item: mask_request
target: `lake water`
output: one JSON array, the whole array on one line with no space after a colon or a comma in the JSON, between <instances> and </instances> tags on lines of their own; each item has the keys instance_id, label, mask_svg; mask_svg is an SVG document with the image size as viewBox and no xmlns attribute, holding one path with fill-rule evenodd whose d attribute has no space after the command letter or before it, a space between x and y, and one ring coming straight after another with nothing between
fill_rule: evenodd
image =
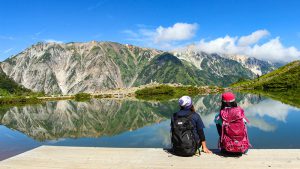
<instances>
[{"instance_id":1,"label":"lake water","mask_svg":"<svg viewBox=\"0 0 300 169\"><path fill-rule=\"evenodd\" d=\"M152 102L135 100L99 99L93 99L87 102L77 102L68 100L56 101L50 101L40 105L30 105L19 107L0 108L0 160L34 148L43 145L70 146L116 147L148 147L165 148L170 147L170 118L173 112L178 110L177 100L161 102ZM237 94L237 100L239 105L244 109L249 120L248 129L250 141L254 148L300 148L300 137L299 133L300 125L300 109L269 98L248 94ZM207 143L209 148L216 149L217 145L218 135L213 121L215 114L220 110L220 95L209 95L205 96L197 96L193 98L195 109L200 115L206 127L205 132Z\"/></svg>"}]
</instances>

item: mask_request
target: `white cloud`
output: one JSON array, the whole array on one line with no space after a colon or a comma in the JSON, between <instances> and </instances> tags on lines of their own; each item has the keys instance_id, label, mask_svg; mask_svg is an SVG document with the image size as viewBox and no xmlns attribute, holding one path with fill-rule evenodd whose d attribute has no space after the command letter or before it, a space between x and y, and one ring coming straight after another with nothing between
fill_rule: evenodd
<instances>
[{"instance_id":1,"label":"white cloud","mask_svg":"<svg viewBox=\"0 0 300 169\"><path fill-rule=\"evenodd\" d=\"M133 32L135 31L129 30L123 30L122 33L126 34L131 37L134 37L135 38L139 36L138 33Z\"/></svg>"},{"instance_id":2,"label":"white cloud","mask_svg":"<svg viewBox=\"0 0 300 169\"><path fill-rule=\"evenodd\" d=\"M0 35L0 39L7 40L14 40L15 38L11 36L6 36Z\"/></svg>"},{"instance_id":3,"label":"white cloud","mask_svg":"<svg viewBox=\"0 0 300 169\"><path fill-rule=\"evenodd\" d=\"M260 118L252 117L247 118L249 119L250 123L246 124L250 127L254 127L266 132L274 132L276 129L278 127L273 124L267 123L264 119Z\"/></svg>"},{"instance_id":4,"label":"white cloud","mask_svg":"<svg viewBox=\"0 0 300 169\"><path fill-rule=\"evenodd\" d=\"M203 51L209 53L232 54L245 55L259 59L268 61L277 62L288 62L300 59L300 51L296 47L292 46L284 46L281 41L279 37L271 38L268 30L264 29L258 30L248 35L242 36L231 36L227 35L223 37L219 37L215 39L210 40L202 39L198 42L194 42L190 41L196 34L198 28L198 24L194 23L193 24L185 23L176 23L169 27L164 27L160 26L154 29L147 28L144 26L138 27L138 30L125 30L121 32L128 36L127 40L135 43L138 45L166 50L184 50L187 43L191 43L195 44L194 50ZM263 43L260 42L264 39Z\"/></svg>"},{"instance_id":5,"label":"white cloud","mask_svg":"<svg viewBox=\"0 0 300 169\"><path fill-rule=\"evenodd\" d=\"M186 41L194 37L196 33L197 27L198 29L198 24L194 23L193 24L185 23L175 23L175 24L171 26L166 28L161 26L154 28L152 27L154 26L150 26L139 24L137 25L138 29L139 30L123 30L122 33L126 34L129 38L125 39L139 44L136 45L141 45L147 47L151 47L161 49L169 50L182 45L182 41Z\"/></svg>"},{"instance_id":6,"label":"white cloud","mask_svg":"<svg viewBox=\"0 0 300 169\"><path fill-rule=\"evenodd\" d=\"M245 99L238 104L245 109L245 114L249 120L251 122L247 124L251 127L259 128L260 130L268 132L271 131L275 131L277 127L276 123L281 122L286 123L286 120L288 115L290 111L295 109L293 107L271 99L267 99L253 104L250 102L250 98L244 97L247 99ZM273 119L270 121L265 121L266 117Z\"/></svg>"},{"instance_id":7,"label":"white cloud","mask_svg":"<svg viewBox=\"0 0 300 169\"><path fill-rule=\"evenodd\" d=\"M14 49L15 48L7 48L9 49L0 50L0 54L3 55L10 55Z\"/></svg>"},{"instance_id":8,"label":"white cloud","mask_svg":"<svg viewBox=\"0 0 300 169\"><path fill-rule=\"evenodd\" d=\"M135 26L137 26L139 28L147 28L152 27L154 26L142 24L135 24Z\"/></svg>"},{"instance_id":9,"label":"white cloud","mask_svg":"<svg viewBox=\"0 0 300 169\"><path fill-rule=\"evenodd\" d=\"M239 37L231 37L227 35L225 37L221 37L208 41L203 39L196 43L196 50L204 51L210 53L233 54L238 54L245 55L253 57L264 60L276 62L289 62L295 60L300 60L300 52L295 46L286 47L282 44L279 37L273 38L262 44L258 43L260 39L270 34L265 30L258 30L250 35Z\"/></svg>"},{"instance_id":10,"label":"white cloud","mask_svg":"<svg viewBox=\"0 0 300 169\"><path fill-rule=\"evenodd\" d=\"M104 5L107 1L108 0L100 0L95 4L94 4L86 9L89 11L91 11L96 9Z\"/></svg>"},{"instance_id":11,"label":"white cloud","mask_svg":"<svg viewBox=\"0 0 300 169\"><path fill-rule=\"evenodd\" d=\"M1 53L5 54L10 52L14 49L12 48L10 48L5 50Z\"/></svg>"},{"instance_id":12,"label":"white cloud","mask_svg":"<svg viewBox=\"0 0 300 169\"><path fill-rule=\"evenodd\" d=\"M46 39L45 42L50 43L63 43L63 41L56 40L52 39Z\"/></svg>"},{"instance_id":13,"label":"white cloud","mask_svg":"<svg viewBox=\"0 0 300 169\"><path fill-rule=\"evenodd\" d=\"M260 102L258 104L250 105L247 107L245 107L245 112L247 112L247 116L258 117L263 117L267 116L279 121L284 122L286 122L286 120L289 110L293 109L291 106L287 105L284 104L278 101L270 100L272 99L268 99Z\"/></svg>"},{"instance_id":14,"label":"white cloud","mask_svg":"<svg viewBox=\"0 0 300 169\"><path fill-rule=\"evenodd\" d=\"M200 40L200 42L198 43L196 43L196 49L199 50L204 51L210 53L228 53L229 51L234 53L239 52L236 50L238 50L235 44L237 40L237 37L231 37L227 35L223 38L217 38L217 39L206 42L204 39Z\"/></svg>"},{"instance_id":15,"label":"white cloud","mask_svg":"<svg viewBox=\"0 0 300 169\"><path fill-rule=\"evenodd\" d=\"M243 36L239 38L238 43L238 45L242 46L246 46L251 45L256 43L261 39L264 37L268 36L270 33L266 30L258 30L247 36Z\"/></svg>"},{"instance_id":16,"label":"white cloud","mask_svg":"<svg viewBox=\"0 0 300 169\"><path fill-rule=\"evenodd\" d=\"M92 37L94 38L98 38L102 36L104 36L100 33L96 34Z\"/></svg>"},{"instance_id":17,"label":"white cloud","mask_svg":"<svg viewBox=\"0 0 300 169\"><path fill-rule=\"evenodd\" d=\"M288 61L299 60L300 58L300 51L296 48L294 46L286 47L281 44L279 37L278 37L274 39L272 39L266 43L261 45L256 45L252 48L249 49L246 54L247 54L251 56L265 60L280 61Z\"/></svg>"},{"instance_id":18,"label":"white cloud","mask_svg":"<svg viewBox=\"0 0 300 169\"><path fill-rule=\"evenodd\" d=\"M41 30L41 31L35 33L34 35L37 36L41 35L44 31L45 30Z\"/></svg>"},{"instance_id":19,"label":"white cloud","mask_svg":"<svg viewBox=\"0 0 300 169\"><path fill-rule=\"evenodd\" d=\"M195 35L198 26L196 23L192 24L184 23L177 23L170 27L165 28L161 26L159 26L156 30L154 38L155 42L161 42L178 41L187 40L193 38Z\"/></svg>"}]
</instances>

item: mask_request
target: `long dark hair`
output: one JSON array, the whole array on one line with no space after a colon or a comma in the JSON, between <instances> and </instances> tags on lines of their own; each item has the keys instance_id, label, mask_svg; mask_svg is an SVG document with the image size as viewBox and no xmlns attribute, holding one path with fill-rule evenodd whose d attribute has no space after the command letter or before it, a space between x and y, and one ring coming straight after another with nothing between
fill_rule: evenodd
<instances>
[{"instance_id":1,"label":"long dark hair","mask_svg":"<svg viewBox=\"0 0 300 169\"><path fill-rule=\"evenodd\" d=\"M187 110L190 110L192 112L196 112L194 106L192 105L190 109ZM180 110L186 110L185 107L181 106L180 105Z\"/></svg>"},{"instance_id":2,"label":"long dark hair","mask_svg":"<svg viewBox=\"0 0 300 169\"><path fill-rule=\"evenodd\" d=\"M226 102L222 101L221 107L220 111L221 110L225 109L225 107L231 107L229 108L233 107L237 107L237 105L236 101L230 102Z\"/></svg>"}]
</instances>

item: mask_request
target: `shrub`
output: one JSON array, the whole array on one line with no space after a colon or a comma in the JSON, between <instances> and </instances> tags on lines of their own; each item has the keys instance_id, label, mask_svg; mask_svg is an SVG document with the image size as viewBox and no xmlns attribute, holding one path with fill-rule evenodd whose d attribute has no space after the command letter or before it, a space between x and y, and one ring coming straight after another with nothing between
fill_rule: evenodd
<instances>
[{"instance_id":1,"label":"shrub","mask_svg":"<svg viewBox=\"0 0 300 169\"><path fill-rule=\"evenodd\" d=\"M78 101L87 101L91 99L91 94L85 93L79 93L75 95L75 100Z\"/></svg>"}]
</instances>

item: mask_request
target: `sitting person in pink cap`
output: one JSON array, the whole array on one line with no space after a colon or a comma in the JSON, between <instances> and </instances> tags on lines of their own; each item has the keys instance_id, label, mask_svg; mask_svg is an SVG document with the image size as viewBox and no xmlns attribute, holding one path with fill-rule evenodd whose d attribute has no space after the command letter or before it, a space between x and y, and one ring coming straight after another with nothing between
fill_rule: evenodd
<instances>
[{"instance_id":1,"label":"sitting person in pink cap","mask_svg":"<svg viewBox=\"0 0 300 169\"><path fill-rule=\"evenodd\" d=\"M221 152L228 153L238 153L236 154L246 153L248 149L251 145L250 145L248 137L246 124L248 121L244 114L244 110L241 107L237 106L237 104L235 100L235 96L232 92L227 92L222 94L222 103L220 111L215 117L215 121L219 136L220 136L219 141L219 147L221 150Z\"/></svg>"}]
</instances>

